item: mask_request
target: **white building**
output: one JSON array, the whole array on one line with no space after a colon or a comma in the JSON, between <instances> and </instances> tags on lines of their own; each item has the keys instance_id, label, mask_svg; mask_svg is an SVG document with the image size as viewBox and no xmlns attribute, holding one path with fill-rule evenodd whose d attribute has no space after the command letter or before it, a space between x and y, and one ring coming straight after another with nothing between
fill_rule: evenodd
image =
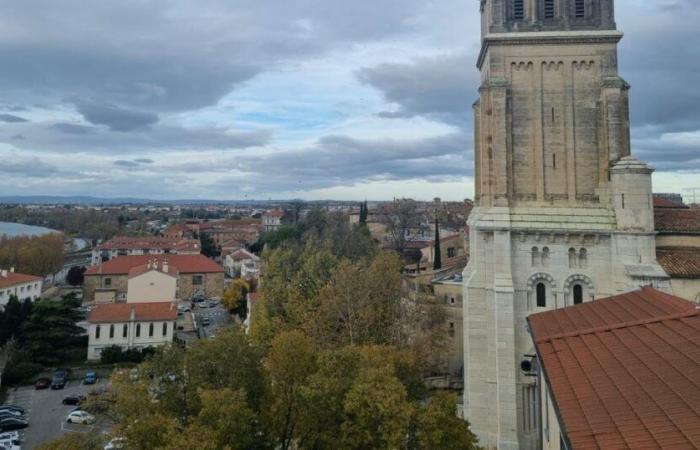
<instances>
[{"instance_id":1,"label":"white building","mask_svg":"<svg viewBox=\"0 0 700 450\"><path fill-rule=\"evenodd\" d=\"M279 209L275 209L266 212L262 214L263 229L265 232L274 231L278 230L282 225L282 220L284 216L284 211Z\"/></svg>"},{"instance_id":2,"label":"white building","mask_svg":"<svg viewBox=\"0 0 700 450\"><path fill-rule=\"evenodd\" d=\"M251 252L244 249L239 249L225 256L223 264L227 274L231 277L240 277L246 279L257 279L259 275L259 266L260 258Z\"/></svg>"},{"instance_id":3,"label":"white building","mask_svg":"<svg viewBox=\"0 0 700 450\"><path fill-rule=\"evenodd\" d=\"M178 270L168 264L167 257L161 261L157 259L150 260L143 266L136 267L129 272L127 287L127 303L172 302L176 299L178 276Z\"/></svg>"},{"instance_id":4,"label":"white building","mask_svg":"<svg viewBox=\"0 0 700 450\"><path fill-rule=\"evenodd\" d=\"M160 302L158 303L139 303L99 304L93 308L88 317L88 333L89 339L87 360L99 360L101 353L106 347L119 346L123 349L142 349L148 347L157 347L173 342L176 328L177 310L173 302Z\"/></svg>"},{"instance_id":5,"label":"white building","mask_svg":"<svg viewBox=\"0 0 700 450\"><path fill-rule=\"evenodd\" d=\"M541 448L540 433L536 424L526 418L537 402L537 381L520 370L520 361L534 351L525 320L531 314L590 301L652 284L661 290L670 290L669 277L656 262L650 167L630 155L628 85L617 73L617 45L623 34L616 30L612 0L552 0L549 9L532 0L482 0L482 49L477 63L481 71L480 99L475 103L475 208L470 216L470 261L464 272L464 413L483 446L507 450Z\"/></svg>"},{"instance_id":6,"label":"white building","mask_svg":"<svg viewBox=\"0 0 700 450\"><path fill-rule=\"evenodd\" d=\"M24 300L28 298L32 300L36 300L41 296L43 283L42 278L36 276L18 273L14 271L14 267L7 270L0 270L0 307L5 307L11 296L15 296L20 300Z\"/></svg>"}]
</instances>

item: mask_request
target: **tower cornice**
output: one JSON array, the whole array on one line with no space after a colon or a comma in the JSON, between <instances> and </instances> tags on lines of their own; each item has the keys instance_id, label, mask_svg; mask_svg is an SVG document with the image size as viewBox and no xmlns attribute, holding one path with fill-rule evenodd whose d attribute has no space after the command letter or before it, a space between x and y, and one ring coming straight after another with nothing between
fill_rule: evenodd
<instances>
[{"instance_id":1,"label":"tower cornice","mask_svg":"<svg viewBox=\"0 0 700 450\"><path fill-rule=\"evenodd\" d=\"M615 30L602 30L600 31L565 31L543 32L522 32L492 33L488 34L483 38L481 50L477 62L477 67L481 69L489 47L497 45L545 45L576 44L605 44L610 43L617 44L622 38L625 33Z\"/></svg>"}]
</instances>

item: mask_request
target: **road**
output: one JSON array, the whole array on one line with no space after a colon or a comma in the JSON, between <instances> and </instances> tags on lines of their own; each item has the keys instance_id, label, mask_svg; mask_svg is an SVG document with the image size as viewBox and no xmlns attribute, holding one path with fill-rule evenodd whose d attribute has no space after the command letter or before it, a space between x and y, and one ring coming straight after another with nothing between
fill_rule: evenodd
<instances>
[{"instance_id":1,"label":"road","mask_svg":"<svg viewBox=\"0 0 700 450\"><path fill-rule=\"evenodd\" d=\"M203 308L197 305L194 310L200 339L206 339L216 334L221 329L230 326L232 322L229 312L218 303L216 307L212 308ZM210 323L207 327L203 325L203 319L208 318Z\"/></svg>"},{"instance_id":2,"label":"road","mask_svg":"<svg viewBox=\"0 0 700 450\"><path fill-rule=\"evenodd\" d=\"M65 422L66 416L76 407L63 405L61 400L70 395L85 395L90 391L103 385L100 379L96 385L88 386L83 385L79 380L70 380L64 390L35 390L33 386L25 386L14 389L8 393L7 403L23 407L27 411L30 427L23 431L26 437L22 445L22 450L31 450L68 432L93 433L106 433L111 426L98 418L97 424L91 425L69 424Z\"/></svg>"}]
</instances>

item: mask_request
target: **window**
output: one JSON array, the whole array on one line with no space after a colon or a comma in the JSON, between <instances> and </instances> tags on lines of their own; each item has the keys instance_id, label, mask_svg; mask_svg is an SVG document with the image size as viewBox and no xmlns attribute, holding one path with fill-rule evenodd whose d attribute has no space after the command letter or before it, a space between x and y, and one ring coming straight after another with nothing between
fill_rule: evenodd
<instances>
[{"instance_id":1,"label":"window","mask_svg":"<svg viewBox=\"0 0 700 450\"><path fill-rule=\"evenodd\" d=\"M126 324L124 324L123 327L122 337L125 338L127 338L128 332L128 325Z\"/></svg>"},{"instance_id":2,"label":"window","mask_svg":"<svg viewBox=\"0 0 700 450\"><path fill-rule=\"evenodd\" d=\"M168 327L167 322L164 322L162 326L162 335L164 336L168 335L167 334Z\"/></svg>"},{"instance_id":3,"label":"window","mask_svg":"<svg viewBox=\"0 0 700 450\"><path fill-rule=\"evenodd\" d=\"M455 297L450 297L450 299L449 303L453 305L456 303Z\"/></svg>"},{"instance_id":4,"label":"window","mask_svg":"<svg viewBox=\"0 0 700 450\"><path fill-rule=\"evenodd\" d=\"M449 330L448 332L450 337L454 337L455 335L455 324L454 322L450 322L449 325Z\"/></svg>"},{"instance_id":5,"label":"window","mask_svg":"<svg viewBox=\"0 0 700 450\"><path fill-rule=\"evenodd\" d=\"M141 324L137 324L136 327L136 336L137 338L140 337L141 333Z\"/></svg>"},{"instance_id":6,"label":"window","mask_svg":"<svg viewBox=\"0 0 700 450\"><path fill-rule=\"evenodd\" d=\"M153 337L154 333L154 324L152 323L150 323L149 328L149 337Z\"/></svg>"},{"instance_id":7,"label":"window","mask_svg":"<svg viewBox=\"0 0 700 450\"><path fill-rule=\"evenodd\" d=\"M577 266L577 258L576 251L574 248L570 248L569 251L569 267L572 268L576 268Z\"/></svg>"},{"instance_id":8,"label":"window","mask_svg":"<svg viewBox=\"0 0 700 450\"><path fill-rule=\"evenodd\" d=\"M548 247L544 247L542 251L542 266L548 266L549 261L550 251Z\"/></svg>"},{"instance_id":9,"label":"window","mask_svg":"<svg viewBox=\"0 0 700 450\"><path fill-rule=\"evenodd\" d=\"M579 259L578 263L580 268L586 268L587 264L587 251L585 248L581 248L579 254Z\"/></svg>"},{"instance_id":10,"label":"window","mask_svg":"<svg viewBox=\"0 0 700 450\"><path fill-rule=\"evenodd\" d=\"M538 283L536 287L536 291L537 305L539 307L546 307L546 287L544 283Z\"/></svg>"},{"instance_id":11,"label":"window","mask_svg":"<svg viewBox=\"0 0 700 450\"><path fill-rule=\"evenodd\" d=\"M525 17L524 0L513 0L513 16L515 20L524 20Z\"/></svg>"},{"instance_id":12,"label":"window","mask_svg":"<svg viewBox=\"0 0 700 450\"><path fill-rule=\"evenodd\" d=\"M192 284L195 285L202 285L203 283L203 276L201 275L193 275L192 280Z\"/></svg>"},{"instance_id":13,"label":"window","mask_svg":"<svg viewBox=\"0 0 700 450\"><path fill-rule=\"evenodd\" d=\"M112 339L114 338L114 326L115 325L111 324L109 330L109 338Z\"/></svg>"},{"instance_id":14,"label":"window","mask_svg":"<svg viewBox=\"0 0 700 450\"><path fill-rule=\"evenodd\" d=\"M585 18L585 0L575 0L575 17L578 18Z\"/></svg>"},{"instance_id":15,"label":"window","mask_svg":"<svg viewBox=\"0 0 700 450\"><path fill-rule=\"evenodd\" d=\"M453 247L451 247L447 249L447 254L448 258L454 258L456 255L456 249Z\"/></svg>"},{"instance_id":16,"label":"window","mask_svg":"<svg viewBox=\"0 0 700 450\"><path fill-rule=\"evenodd\" d=\"M584 303L583 302L583 287L579 284L573 286L573 301L575 305Z\"/></svg>"},{"instance_id":17,"label":"window","mask_svg":"<svg viewBox=\"0 0 700 450\"><path fill-rule=\"evenodd\" d=\"M95 331L95 339L100 339L101 329L100 325L97 325Z\"/></svg>"},{"instance_id":18,"label":"window","mask_svg":"<svg viewBox=\"0 0 700 450\"><path fill-rule=\"evenodd\" d=\"M111 287L112 283L112 282L111 278L105 278L104 281L104 287Z\"/></svg>"},{"instance_id":19,"label":"window","mask_svg":"<svg viewBox=\"0 0 700 450\"><path fill-rule=\"evenodd\" d=\"M544 3L544 18L547 19L553 19L555 16L555 9L554 0L545 0Z\"/></svg>"}]
</instances>

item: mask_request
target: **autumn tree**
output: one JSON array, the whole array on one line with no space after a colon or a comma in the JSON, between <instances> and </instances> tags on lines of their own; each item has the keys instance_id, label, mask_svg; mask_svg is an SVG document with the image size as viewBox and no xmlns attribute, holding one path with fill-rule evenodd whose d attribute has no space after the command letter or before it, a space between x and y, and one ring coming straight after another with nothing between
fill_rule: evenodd
<instances>
[{"instance_id":1,"label":"autumn tree","mask_svg":"<svg viewBox=\"0 0 700 450\"><path fill-rule=\"evenodd\" d=\"M36 450L101 450L105 443L103 438L91 433L67 433L61 437L50 442L40 445Z\"/></svg>"},{"instance_id":2,"label":"autumn tree","mask_svg":"<svg viewBox=\"0 0 700 450\"><path fill-rule=\"evenodd\" d=\"M415 433L416 444L420 449L463 450L474 450L478 449L476 436L470 431L468 422L456 416L457 399L454 395L442 392L431 398L426 407L422 408L417 415L417 429Z\"/></svg>"},{"instance_id":3,"label":"autumn tree","mask_svg":"<svg viewBox=\"0 0 700 450\"><path fill-rule=\"evenodd\" d=\"M243 318L247 315L246 298L251 289L249 284L244 279L238 278L233 280L225 292L222 298L222 303L224 307L232 313L236 313L239 317Z\"/></svg>"},{"instance_id":4,"label":"autumn tree","mask_svg":"<svg viewBox=\"0 0 700 450\"><path fill-rule=\"evenodd\" d=\"M390 237L393 249L402 255L406 249L409 238L410 232L421 231L425 229L423 221L423 216L418 207L418 203L414 200L410 199L398 199L391 203L383 206L380 215L380 219L385 226Z\"/></svg>"}]
</instances>

